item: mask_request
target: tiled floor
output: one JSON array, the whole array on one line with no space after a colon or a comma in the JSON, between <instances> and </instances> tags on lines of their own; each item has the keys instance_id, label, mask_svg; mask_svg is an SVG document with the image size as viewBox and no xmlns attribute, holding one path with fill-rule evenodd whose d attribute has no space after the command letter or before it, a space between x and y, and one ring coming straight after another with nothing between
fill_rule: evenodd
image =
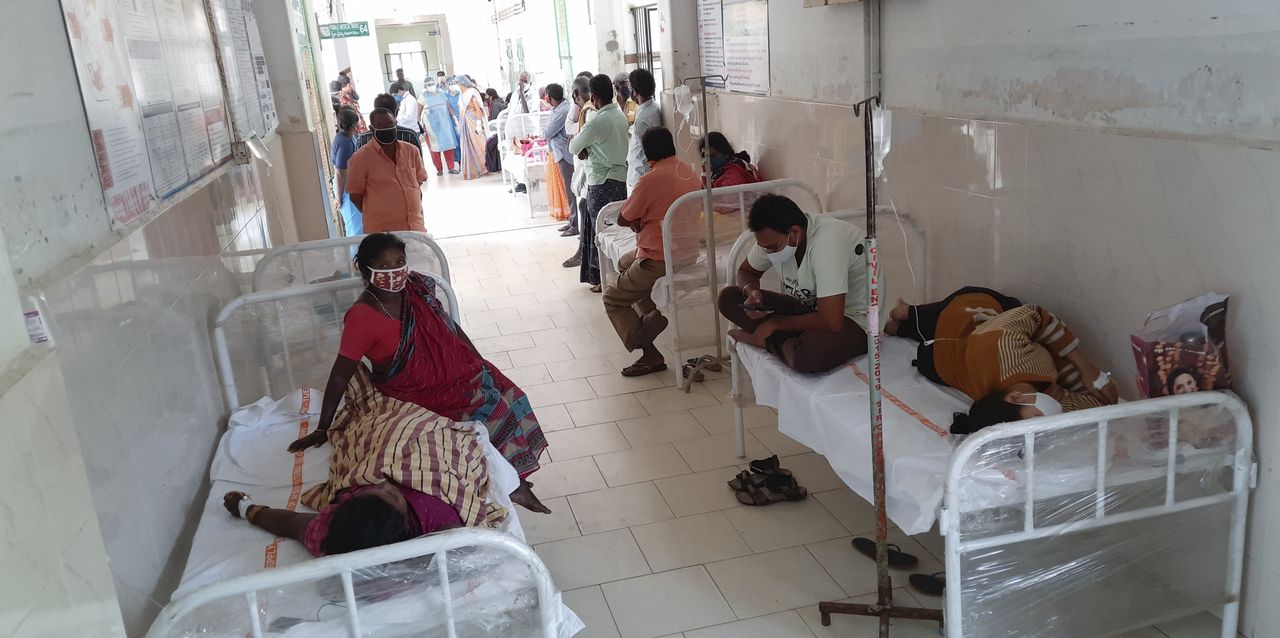
<instances>
[{"instance_id":1,"label":"tiled floor","mask_svg":"<svg viewBox=\"0 0 1280 638\"><path fill-rule=\"evenodd\" d=\"M873 531L872 507L842 485L823 458L778 432L773 411L754 407L747 412L749 457L757 459L776 452L813 496L805 501L757 508L740 505L726 484L742 464L732 451L732 421L723 378L712 379L686 394L675 390L671 374L624 380L619 373L631 360L605 318L600 299L560 264L576 246L547 227L443 239L464 311L464 327L489 359L510 373L531 398L551 446L541 470L530 478L553 515L522 514L528 539L550 569L567 603L588 625L583 637L773 638L877 635L875 620L837 616L830 627L821 627L816 603L825 600L866 601L875 597L874 565L850 548L850 537ZM919 571L941 571L941 541L937 536L910 539L895 530L893 540L923 560ZM895 620L893 636L907 638L940 635L934 623ZM1151 629L1132 637L1196 636L1196 620L1161 630ZM939 607L942 599L915 596L904 587L894 597L909 604ZM439 220L428 207L428 227L461 229L467 222ZM906 573L899 573L894 583L906 584Z\"/></svg>"}]
</instances>

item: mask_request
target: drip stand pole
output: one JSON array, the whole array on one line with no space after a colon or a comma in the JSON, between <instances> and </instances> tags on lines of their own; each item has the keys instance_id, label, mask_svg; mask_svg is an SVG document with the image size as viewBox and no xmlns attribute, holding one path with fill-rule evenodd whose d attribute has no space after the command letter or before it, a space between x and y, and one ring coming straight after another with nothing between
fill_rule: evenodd
<instances>
[{"instance_id":1,"label":"drip stand pole","mask_svg":"<svg viewBox=\"0 0 1280 638\"><path fill-rule=\"evenodd\" d=\"M943 621L942 610L898 606L894 603L891 578L888 567L887 533L888 529L881 392L881 361L879 312L881 303L876 224L876 188L877 180L874 149L874 130L873 109L879 106L879 96L874 96L853 105L855 115L862 115L864 128L866 178L866 230L865 251L867 262L868 302L867 319L868 357L870 378L869 392L874 502L876 518L877 601L871 605L821 601L819 609L823 626L830 626L832 614L879 616L879 638L889 638L890 618L904 618Z\"/></svg>"},{"instance_id":2,"label":"drip stand pole","mask_svg":"<svg viewBox=\"0 0 1280 638\"><path fill-rule=\"evenodd\" d=\"M715 78L727 83L728 79L725 75L705 75L686 78L682 80L682 85L696 80L700 88L702 118L700 124L699 136L702 140L701 153L704 187L704 214L707 236L708 262L710 273L711 306L714 324L713 334L716 345L716 354L696 357L686 375L683 370L685 362L677 362L681 369L682 376L680 385L687 394L691 388L690 381L698 377L704 369L720 370L730 363L725 355L723 337L721 330L721 319L718 309L717 302L720 286L717 266L715 233L712 206L712 173L706 141L709 125L706 86L706 80ZM675 281L672 277L671 285L673 301L675 303Z\"/></svg>"}]
</instances>

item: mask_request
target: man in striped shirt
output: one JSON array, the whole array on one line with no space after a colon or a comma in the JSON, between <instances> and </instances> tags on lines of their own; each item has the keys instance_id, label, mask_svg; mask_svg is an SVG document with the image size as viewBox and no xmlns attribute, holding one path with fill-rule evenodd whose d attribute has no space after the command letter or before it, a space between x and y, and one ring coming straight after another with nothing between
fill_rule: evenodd
<instances>
[{"instance_id":1,"label":"man in striped shirt","mask_svg":"<svg viewBox=\"0 0 1280 638\"><path fill-rule=\"evenodd\" d=\"M1021 305L1016 299L982 288L965 288L938 303L919 306L900 305L892 311L886 332L922 341L916 363L925 377L957 389L975 401L968 415L958 413L951 429L954 434L967 434L993 424L1112 404L1118 400L1118 388L1112 380L1080 352L1080 341L1061 319L1045 308L1030 304Z\"/></svg>"}]
</instances>

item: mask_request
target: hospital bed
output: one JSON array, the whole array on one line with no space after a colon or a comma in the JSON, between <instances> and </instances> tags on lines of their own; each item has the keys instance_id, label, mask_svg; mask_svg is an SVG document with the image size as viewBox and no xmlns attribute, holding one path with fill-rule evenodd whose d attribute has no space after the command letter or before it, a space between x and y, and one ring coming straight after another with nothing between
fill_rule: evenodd
<instances>
[{"instance_id":1,"label":"hospital bed","mask_svg":"<svg viewBox=\"0 0 1280 638\"><path fill-rule=\"evenodd\" d=\"M252 290L256 292L327 281L343 278L361 278L353 262L357 248L367 235L302 242L273 248L260 257L253 272ZM447 283L452 281L448 262L444 252L428 233L416 231L396 231L395 235L406 243L407 263L412 271L436 273Z\"/></svg>"},{"instance_id":2,"label":"hospital bed","mask_svg":"<svg viewBox=\"0 0 1280 638\"><path fill-rule=\"evenodd\" d=\"M682 363L690 356L716 350L720 341L715 329L718 319L715 300L720 286L736 269L736 263L728 259L729 252L746 228L746 217L750 204L763 193L787 194L806 212L822 213L824 209L821 199L814 190L799 180L779 179L743 185L712 189L711 235L704 214L706 191L701 190L683 195L670 206L663 219L662 228L664 246L669 250L678 241L696 241L700 246L696 260L677 262L668 254L665 260L667 274L654 285L653 300L669 320L669 329L676 362ZM617 279L618 260L636 249L636 233L616 222L623 203L617 202L602 208L597 226L597 248L600 254L602 279L607 286ZM676 386L684 388L685 380L680 365L675 365Z\"/></svg>"},{"instance_id":3,"label":"hospital bed","mask_svg":"<svg viewBox=\"0 0 1280 638\"><path fill-rule=\"evenodd\" d=\"M512 132L517 138L533 134L541 136L550 117L550 110L523 114L514 114L509 107L501 113L498 119L501 123L498 127L498 146L502 167L503 186L526 182L526 172L525 158L512 147ZM517 119L513 123L512 118Z\"/></svg>"},{"instance_id":4,"label":"hospital bed","mask_svg":"<svg viewBox=\"0 0 1280 638\"><path fill-rule=\"evenodd\" d=\"M968 410L968 397L925 380L912 365L916 342L885 336L881 352L886 497L888 519L908 535L929 531L936 522L946 543L946 634L949 638L1021 636L1109 636L1206 610L1220 614L1222 637L1235 636L1242 569L1248 491L1253 485L1252 424L1245 406L1231 394L1208 392L1132 402L989 427L965 438L948 434L952 411ZM777 409L779 431L824 456L842 481L869 502L874 502L869 405L871 374L866 356L824 375L803 375L790 370L772 355L745 344L730 344L738 456L744 456L743 386L748 372L757 403ZM741 259L746 246L738 245L730 258Z\"/></svg>"},{"instance_id":5,"label":"hospital bed","mask_svg":"<svg viewBox=\"0 0 1280 638\"><path fill-rule=\"evenodd\" d=\"M200 520L180 586L147 635L152 637L200 635L255 636L440 635L452 636L519 635L567 638L583 628L581 621L563 605L544 565L524 542L518 514L507 495L518 486L519 476L490 443L482 424L471 424L484 446L490 472L490 497L509 512L502 531L466 528L359 552L310 560L299 543L277 539L228 515L221 505L222 494L234 490L250 493L258 503L297 506L301 490L326 479L328 447L290 458L283 448L316 421L323 394L310 388L323 387L340 338L342 315L364 288L360 279L349 278L253 293L236 299L219 313L213 335L226 404L233 411L210 468L211 490ZM442 302L456 318L458 303L449 286L436 276ZM265 397L245 405L240 397Z\"/></svg>"}]
</instances>

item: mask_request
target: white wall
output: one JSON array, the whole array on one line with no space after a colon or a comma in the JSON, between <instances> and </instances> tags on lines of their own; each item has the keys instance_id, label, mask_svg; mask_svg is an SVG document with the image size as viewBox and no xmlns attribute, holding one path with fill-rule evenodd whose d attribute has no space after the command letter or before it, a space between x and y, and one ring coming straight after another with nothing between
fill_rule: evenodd
<instances>
[{"instance_id":1,"label":"white wall","mask_svg":"<svg viewBox=\"0 0 1280 638\"><path fill-rule=\"evenodd\" d=\"M935 113L970 114L992 118L1087 125L1121 129L1156 130L1189 135L1280 141L1280 84L1274 80L1280 64L1280 14L1273 0L1223 0L1216 2L1186 2L1179 0L1149 0L1142 2L1029 0L1013 3L1002 0L960 2L930 1L883 3L885 94L891 106Z\"/></svg>"},{"instance_id":2,"label":"white wall","mask_svg":"<svg viewBox=\"0 0 1280 638\"><path fill-rule=\"evenodd\" d=\"M863 8L861 3L804 8L804 0L769 0L770 69L771 97L840 104L850 104L863 99L865 70Z\"/></svg>"}]
</instances>

